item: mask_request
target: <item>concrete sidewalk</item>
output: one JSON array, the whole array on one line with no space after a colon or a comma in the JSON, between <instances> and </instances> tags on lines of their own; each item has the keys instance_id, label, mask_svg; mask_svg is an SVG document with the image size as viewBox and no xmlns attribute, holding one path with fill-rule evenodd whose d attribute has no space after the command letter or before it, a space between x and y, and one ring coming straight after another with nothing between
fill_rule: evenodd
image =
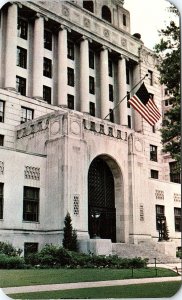
<instances>
[{"instance_id":1,"label":"concrete sidewalk","mask_svg":"<svg viewBox=\"0 0 182 300\"><path fill-rule=\"evenodd\" d=\"M70 283L60 284L42 285L28 286L12 287L4 288L2 289L4 293L8 295L18 293L22 293L39 292L46 291L67 290L73 289L88 288L100 287L111 286L119 286L135 284L159 282L177 281L181 281L181 276L175 276L173 277L162 277L152 278L132 279L117 280L105 281L90 282Z\"/></svg>"}]
</instances>

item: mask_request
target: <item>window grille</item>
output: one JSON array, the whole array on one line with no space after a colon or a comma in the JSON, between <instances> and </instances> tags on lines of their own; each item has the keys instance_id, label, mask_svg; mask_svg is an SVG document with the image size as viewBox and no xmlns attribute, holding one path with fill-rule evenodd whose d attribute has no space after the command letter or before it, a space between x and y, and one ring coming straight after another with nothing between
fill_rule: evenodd
<instances>
[{"instance_id":1,"label":"window grille","mask_svg":"<svg viewBox=\"0 0 182 300\"><path fill-rule=\"evenodd\" d=\"M73 202L73 212L75 216L78 216L79 214L79 195L74 195Z\"/></svg>"}]
</instances>

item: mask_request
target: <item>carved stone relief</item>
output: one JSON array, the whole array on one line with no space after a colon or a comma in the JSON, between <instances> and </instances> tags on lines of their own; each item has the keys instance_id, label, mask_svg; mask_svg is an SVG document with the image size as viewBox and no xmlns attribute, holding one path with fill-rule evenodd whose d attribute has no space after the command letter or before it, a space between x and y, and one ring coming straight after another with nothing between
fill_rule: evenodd
<instances>
[{"instance_id":1,"label":"carved stone relief","mask_svg":"<svg viewBox=\"0 0 182 300\"><path fill-rule=\"evenodd\" d=\"M0 175L3 175L4 173L4 162L2 161L0 161Z\"/></svg>"},{"instance_id":2,"label":"carved stone relief","mask_svg":"<svg viewBox=\"0 0 182 300\"><path fill-rule=\"evenodd\" d=\"M24 170L25 179L40 180L40 168L36 167L29 166L25 166L25 172Z\"/></svg>"}]
</instances>

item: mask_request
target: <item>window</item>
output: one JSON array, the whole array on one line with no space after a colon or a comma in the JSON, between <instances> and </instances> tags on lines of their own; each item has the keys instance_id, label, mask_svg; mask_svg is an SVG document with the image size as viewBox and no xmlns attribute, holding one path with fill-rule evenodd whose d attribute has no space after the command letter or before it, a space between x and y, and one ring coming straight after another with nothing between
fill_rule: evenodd
<instances>
[{"instance_id":1,"label":"window","mask_svg":"<svg viewBox=\"0 0 182 300\"><path fill-rule=\"evenodd\" d=\"M50 31L44 30L44 48L51 51L52 49L52 33Z\"/></svg>"},{"instance_id":2,"label":"window","mask_svg":"<svg viewBox=\"0 0 182 300\"><path fill-rule=\"evenodd\" d=\"M156 205L156 229L158 230L162 229L160 228L161 224L161 220L164 220L165 218L165 207L162 205Z\"/></svg>"},{"instance_id":3,"label":"window","mask_svg":"<svg viewBox=\"0 0 182 300\"><path fill-rule=\"evenodd\" d=\"M38 251L38 243L24 243L24 256L25 258L31 254L37 253Z\"/></svg>"},{"instance_id":4,"label":"window","mask_svg":"<svg viewBox=\"0 0 182 300\"><path fill-rule=\"evenodd\" d=\"M149 70L148 71L148 75L149 83L152 87L153 83L153 72Z\"/></svg>"},{"instance_id":5,"label":"window","mask_svg":"<svg viewBox=\"0 0 182 300\"><path fill-rule=\"evenodd\" d=\"M130 92L127 91L127 103L127 107L130 108L130 103L128 101L129 101L131 97L130 96Z\"/></svg>"},{"instance_id":6,"label":"window","mask_svg":"<svg viewBox=\"0 0 182 300\"><path fill-rule=\"evenodd\" d=\"M68 85L70 86L74 86L74 69L68 67L67 71L68 81Z\"/></svg>"},{"instance_id":7,"label":"window","mask_svg":"<svg viewBox=\"0 0 182 300\"><path fill-rule=\"evenodd\" d=\"M19 18L18 19L18 24L17 28L18 36L19 37L23 39L27 40L28 26L28 22L26 20Z\"/></svg>"},{"instance_id":8,"label":"window","mask_svg":"<svg viewBox=\"0 0 182 300\"><path fill-rule=\"evenodd\" d=\"M128 128L131 128L131 117L132 116L128 115Z\"/></svg>"},{"instance_id":9,"label":"window","mask_svg":"<svg viewBox=\"0 0 182 300\"><path fill-rule=\"evenodd\" d=\"M126 67L126 83L129 84L130 84L130 72L129 67Z\"/></svg>"},{"instance_id":10,"label":"window","mask_svg":"<svg viewBox=\"0 0 182 300\"><path fill-rule=\"evenodd\" d=\"M89 77L89 93L91 94L95 94L95 86L94 77L90 76Z\"/></svg>"},{"instance_id":11,"label":"window","mask_svg":"<svg viewBox=\"0 0 182 300\"><path fill-rule=\"evenodd\" d=\"M95 103L91 102L89 102L89 106L90 114L91 116L95 116Z\"/></svg>"},{"instance_id":12,"label":"window","mask_svg":"<svg viewBox=\"0 0 182 300\"><path fill-rule=\"evenodd\" d=\"M74 109L74 96L69 94L67 95L68 107L70 109Z\"/></svg>"},{"instance_id":13,"label":"window","mask_svg":"<svg viewBox=\"0 0 182 300\"><path fill-rule=\"evenodd\" d=\"M38 222L39 220L39 188L29 187L24 187L23 206L23 220L25 221Z\"/></svg>"},{"instance_id":14,"label":"window","mask_svg":"<svg viewBox=\"0 0 182 300\"><path fill-rule=\"evenodd\" d=\"M158 171L156 170L151 170L151 178L156 179L158 179Z\"/></svg>"},{"instance_id":15,"label":"window","mask_svg":"<svg viewBox=\"0 0 182 300\"><path fill-rule=\"evenodd\" d=\"M113 67L112 62L110 59L108 62L108 74L111 78L113 75Z\"/></svg>"},{"instance_id":16,"label":"window","mask_svg":"<svg viewBox=\"0 0 182 300\"><path fill-rule=\"evenodd\" d=\"M4 135L1 135L0 133L0 146L4 146Z\"/></svg>"},{"instance_id":17,"label":"window","mask_svg":"<svg viewBox=\"0 0 182 300\"><path fill-rule=\"evenodd\" d=\"M46 77L52 78L52 61L49 59L44 57L43 68L43 75Z\"/></svg>"},{"instance_id":18,"label":"window","mask_svg":"<svg viewBox=\"0 0 182 300\"><path fill-rule=\"evenodd\" d=\"M3 219L3 206L4 202L3 204L4 200L3 196L4 192L3 194L4 187L4 184L2 183L0 183L0 219Z\"/></svg>"},{"instance_id":19,"label":"window","mask_svg":"<svg viewBox=\"0 0 182 300\"><path fill-rule=\"evenodd\" d=\"M151 145L150 146L150 160L153 161L157 162L157 146Z\"/></svg>"},{"instance_id":20,"label":"window","mask_svg":"<svg viewBox=\"0 0 182 300\"><path fill-rule=\"evenodd\" d=\"M149 94L150 99L154 100L152 99L154 99L154 94L150 93Z\"/></svg>"},{"instance_id":21,"label":"window","mask_svg":"<svg viewBox=\"0 0 182 300\"><path fill-rule=\"evenodd\" d=\"M103 19L111 23L111 13L110 9L106 6L104 5L102 8L102 19Z\"/></svg>"},{"instance_id":22,"label":"window","mask_svg":"<svg viewBox=\"0 0 182 300\"><path fill-rule=\"evenodd\" d=\"M0 100L0 122L2 122L3 124L4 120L4 112L5 102Z\"/></svg>"},{"instance_id":23,"label":"window","mask_svg":"<svg viewBox=\"0 0 182 300\"><path fill-rule=\"evenodd\" d=\"M25 107L21 107L21 124L31 120L33 119L33 110Z\"/></svg>"},{"instance_id":24,"label":"window","mask_svg":"<svg viewBox=\"0 0 182 300\"><path fill-rule=\"evenodd\" d=\"M25 96L26 94L26 79L19 76L16 76L16 88L17 92L21 93L20 94Z\"/></svg>"},{"instance_id":25,"label":"window","mask_svg":"<svg viewBox=\"0 0 182 300\"><path fill-rule=\"evenodd\" d=\"M112 123L114 123L114 116L113 109L109 109L109 118Z\"/></svg>"},{"instance_id":26,"label":"window","mask_svg":"<svg viewBox=\"0 0 182 300\"><path fill-rule=\"evenodd\" d=\"M171 162L169 163L170 175L170 181L176 183L181 183L180 168L180 166L178 162L174 161L175 162Z\"/></svg>"},{"instance_id":27,"label":"window","mask_svg":"<svg viewBox=\"0 0 182 300\"><path fill-rule=\"evenodd\" d=\"M123 25L126 26L126 16L127 15L123 14Z\"/></svg>"},{"instance_id":28,"label":"window","mask_svg":"<svg viewBox=\"0 0 182 300\"><path fill-rule=\"evenodd\" d=\"M17 66L21 67L26 69L27 67L27 50L23 48L19 47L17 47Z\"/></svg>"},{"instance_id":29,"label":"window","mask_svg":"<svg viewBox=\"0 0 182 300\"><path fill-rule=\"evenodd\" d=\"M47 86L43 85L43 98L46 102L47 100L47 103L51 104L51 88Z\"/></svg>"},{"instance_id":30,"label":"window","mask_svg":"<svg viewBox=\"0 0 182 300\"><path fill-rule=\"evenodd\" d=\"M153 125L152 128L152 132L155 133L156 131L155 125Z\"/></svg>"},{"instance_id":31,"label":"window","mask_svg":"<svg viewBox=\"0 0 182 300\"><path fill-rule=\"evenodd\" d=\"M181 224L181 208L174 208L174 217L175 231L180 232L182 231Z\"/></svg>"},{"instance_id":32,"label":"window","mask_svg":"<svg viewBox=\"0 0 182 300\"><path fill-rule=\"evenodd\" d=\"M114 98L113 100L113 85L109 84L109 101L113 102Z\"/></svg>"},{"instance_id":33,"label":"window","mask_svg":"<svg viewBox=\"0 0 182 300\"><path fill-rule=\"evenodd\" d=\"M93 13L94 12L94 8L93 1L83 1L83 8L84 8L89 11Z\"/></svg>"},{"instance_id":34,"label":"window","mask_svg":"<svg viewBox=\"0 0 182 300\"><path fill-rule=\"evenodd\" d=\"M95 65L95 63L94 52L90 50L89 53L89 68L94 69Z\"/></svg>"},{"instance_id":35,"label":"window","mask_svg":"<svg viewBox=\"0 0 182 300\"><path fill-rule=\"evenodd\" d=\"M67 57L72 60L74 60L74 43L70 41L68 41L67 44Z\"/></svg>"}]
</instances>

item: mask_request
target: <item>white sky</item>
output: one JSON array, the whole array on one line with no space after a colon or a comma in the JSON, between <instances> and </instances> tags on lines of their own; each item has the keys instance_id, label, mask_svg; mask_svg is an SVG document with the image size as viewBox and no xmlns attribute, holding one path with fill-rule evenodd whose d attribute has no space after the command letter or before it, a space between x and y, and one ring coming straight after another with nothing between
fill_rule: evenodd
<instances>
[{"instance_id":1,"label":"white sky","mask_svg":"<svg viewBox=\"0 0 182 300\"><path fill-rule=\"evenodd\" d=\"M169 1L163 0L124 0L124 8L130 11L131 34L137 33L141 33L141 39L144 43L147 48L153 49L154 46L160 39L158 32L158 30L165 29L167 24L171 21L172 15L167 9L170 5ZM174 4L178 0L172 0Z\"/></svg>"}]
</instances>

